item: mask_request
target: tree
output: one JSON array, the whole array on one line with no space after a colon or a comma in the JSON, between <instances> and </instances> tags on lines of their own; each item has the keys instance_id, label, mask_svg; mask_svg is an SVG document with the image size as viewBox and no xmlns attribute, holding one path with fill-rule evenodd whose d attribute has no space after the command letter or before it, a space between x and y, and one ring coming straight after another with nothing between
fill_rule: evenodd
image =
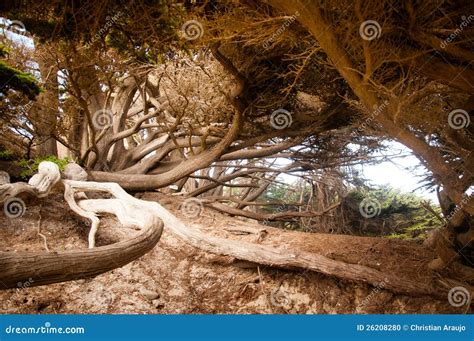
<instances>
[{"instance_id":1,"label":"tree","mask_svg":"<svg viewBox=\"0 0 474 341\"><path fill-rule=\"evenodd\" d=\"M260 220L300 221L310 226L312 219L326 225L326 218L341 207L345 177L330 172L370 161L373 152L383 148L382 141L395 140L411 149L429 171L428 178L454 206L454 210L446 211L447 228L439 239L437 269L442 268L460 259L472 266L472 196L466 196L472 184L472 125L457 130L453 116L460 113L467 123L472 106L471 31L465 30L457 44L441 46L459 13L468 13L471 5L465 0L455 6L446 2L438 12L438 3L430 0L425 5L351 2L262 0L257 2L237 1L214 2L136 1L123 2L110 0L99 4L91 1L65 2L61 8L50 2L9 2L0 7L0 12L23 20L33 33L55 45L54 53L43 61L65 77L63 81L48 88L49 102L58 100L61 111L53 130L32 130L33 137L54 136L77 162L87 169L90 179L100 182L115 182L128 191L176 190L201 199L204 204L224 212ZM187 232L181 223L160 210L166 217L165 224L178 224L174 231L193 244L209 251L251 258L253 253L264 264L296 265L322 270L312 262L320 258L306 255L294 262L272 250L235 245ZM277 182L279 174L291 174L300 178L299 202L285 202L284 211L267 213L255 209L263 204L257 199ZM374 281L381 275L352 268L347 275ZM323 200L301 209L317 191ZM330 262L324 273L336 272L338 264ZM317 182L331 177L337 180L324 187ZM431 26L435 21L445 29L438 34ZM453 72L462 72L462 77L452 77ZM292 163L278 163L283 159Z\"/></svg>"},{"instance_id":2,"label":"tree","mask_svg":"<svg viewBox=\"0 0 474 341\"><path fill-rule=\"evenodd\" d=\"M2 81L1 93L2 97L6 97L6 93L10 90L15 90L21 92L31 100L35 98L39 94L41 90L38 84L38 82L31 73L24 72L7 65L4 61L0 61L0 78ZM8 49L2 44L0 44L0 57L8 57Z\"/></svg>"}]
</instances>

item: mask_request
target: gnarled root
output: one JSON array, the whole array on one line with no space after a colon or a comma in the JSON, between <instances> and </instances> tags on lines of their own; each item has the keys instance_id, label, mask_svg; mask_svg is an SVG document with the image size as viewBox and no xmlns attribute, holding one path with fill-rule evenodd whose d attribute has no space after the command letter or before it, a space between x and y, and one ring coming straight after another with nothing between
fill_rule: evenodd
<instances>
[{"instance_id":1,"label":"gnarled root","mask_svg":"<svg viewBox=\"0 0 474 341\"><path fill-rule=\"evenodd\" d=\"M406 279L359 264L351 264L329 258L322 255L303 251L292 250L215 237L190 228L158 203L140 200L129 195L117 184L69 180L61 181L65 189L65 198L74 212L91 220L93 224L89 238L89 250L44 253L40 252L0 252L0 288L12 288L20 281L33 277L32 285L41 285L93 276L124 265L149 251L159 241L164 223L169 230L186 242L202 250L217 254L232 256L239 259L260 264L285 268L302 268L347 280L360 281L398 293L419 295L423 294L446 298L448 287L440 282L422 283L415 280ZM137 226L142 229L142 233L133 239L102 247L94 248L94 237L101 213L110 213L116 215L121 224L128 226ZM111 194L114 199L88 199L76 194L93 191ZM28 189L34 192L38 190L29 184Z\"/></svg>"},{"instance_id":2,"label":"gnarled root","mask_svg":"<svg viewBox=\"0 0 474 341\"><path fill-rule=\"evenodd\" d=\"M89 235L89 250L50 252L0 252L0 289L16 288L18 282L29 280L32 286L42 285L90 277L122 266L140 257L152 249L160 239L163 228L163 224L155 208L155 204L137 199L127 193L116 184L99 183L71 180L60 180L60 173L56 164L49 162L42 162L39 167L39 172L27 183L18 183L10 184L5 181L0 186L0 203L23 192L39 197L45 197L57 183L63 184L65 192L65 197L71 209L78 214L91 220L92 226ZM110 245L95 248L95 234L100 222L98 214L105 213L115 214L122 226L135 226L141 229L141 233L136 237ZM84 191L96 191L114 195L115 199L82 199Z\"/></svg>"}]
</instances>

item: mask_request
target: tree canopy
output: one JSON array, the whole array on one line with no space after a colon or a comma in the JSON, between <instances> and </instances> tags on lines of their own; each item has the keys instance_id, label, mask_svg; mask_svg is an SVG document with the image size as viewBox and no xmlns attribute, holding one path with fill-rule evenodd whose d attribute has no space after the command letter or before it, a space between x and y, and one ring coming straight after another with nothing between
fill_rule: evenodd
<instances>
[{"instance_id":1,"label":"tree canopy","mask_svg":"<svg viewBox=\"0 0 474 341\"><path fill-rule=\"evenodd\" d=\"M374 1L201 0L7 1L0 3L0 16L22 23L35 48L27 51L14 39L3 36L0 51L0 74L2 105L0 145L27 159L53 156L52 160L68 158L86 169L90 179L97 182L113 182L130 192L158 190L181 193L219 211L272 224L312 231L397 236L417 236L417 231L443 226L436 248L439 259L432 267L442 269L456 260L472 268L474 258L473 198L473 127L470 123L474 109L474 15L473 1ZM380 163L388 158L377 153L388 150L386 142L397 142L407 147L426 169L421 185L438 193L440 209L416 197L395 192L390 188L368 189L355 170L355 165ZM290 185L281 182L282 174L299 179ZM378 214L371 220L373 204ZM380 224L389 224L393 227L386 231ZM363 209L369 200L369 213Z\"/></svg>"}]
</instances>

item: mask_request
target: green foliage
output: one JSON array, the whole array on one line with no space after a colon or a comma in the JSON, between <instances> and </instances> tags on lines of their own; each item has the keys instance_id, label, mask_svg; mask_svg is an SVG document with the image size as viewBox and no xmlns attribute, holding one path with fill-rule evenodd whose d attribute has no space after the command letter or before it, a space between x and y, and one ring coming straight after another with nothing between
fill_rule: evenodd
<instances>
[{"instance_id":1,"label":"green foliage","mask_svg":"<svg viewBox=\"0 0 474 341\"><path fill-rule=\"evenodd\" d=\"M7 161L12 160L13 156L13 152L9 150L5 149L0 151L0 160Z\"/></svg>"},{"instance_id":2,"label":"green foliage","mask_svg":"<svg viewBox=\"0 0 474 341\"><path fill-rule=\"evenodd\" d=\"M9 52L8 48L4 45L0 43L0 57L5 57L7 56Z\"/></svg>"},{"instance_id":3,"label":"green foliage","mask_svg":"<svg viewBox=\"0 0 474 341\"><path fill-rule=\"evenodd\" d=\"M413 193L403 193L389 186L384 186L380 187L367 189L356 189L350 192L343 202L346 209L349 223L354 231L362 235L383 235L390 238L411 239L424 239L428 231L432 229L441 227L442 224L434 215L423 207L428 203L422 198ZM364 217L361 213L361 207L363 200L373 203L376 214L372 217ZM440 208L435 205L431 205L432 209L439 214L441 214Z\"/></svg>"},{"instance_id":4,"label":"green foliage","mask_svg":"<svg viewBox=\"0 0 474 341\"><path fill-rule=\"evenodd\" d=\"M4 62L0 60L0 83L3 84L2 88L18 90L22 92L30 99L34 99L41 91L41 89L36 78L30 73L23 72L8 65ZM9 52L8 48L4 45L0 43L0 57L6 57Z\"/></svg>"},{"instance_id":5,"label":"green foliage","mask_svg":"<svg viewBox=\"0 0 474 341\"><path fill-rule=\"evenodd\" d=\"M399 214L408 215L418 210L420 207L422 199L413 193L401 193L400 191L389 186L383 186L381 187L364 190L357 189L348 194L347 199L350 201L360 202L365 199L369 198L377 201L380 205L381 210L380 211L379 217L384 218L391 216L394 214Z\"/></svg>"},{"instance_id":6,"label":"green foliage","mask_svg":"<svg viewBox=\"0 0 474 341\"><path fill-rule=\"evenodd\" d=\"M266 192L262 195L261 199L262 199L267 202L288 202L295 201L298 199L298 195L294 192L290 192L287 188L279 185L272 184L268 188Z\"/></svg>"},{"instance_id":7,"label":"green foliage","mask_svg":"<svg viewBox=\"0 0 474 341\"><path fill-rule=\"evenodd\" d=\"M271 214L299 210L299 207L292 204L300 201L301 189L303 185L304 191L304 196L305 200L309 196L311 189L305 182L299 182L290 187L284 186L278 184L272 183L262 195L256 200L260 202L271 203L276 203L273 205L259 207L259 209L262 213ZM293 221L264 221L263 224L265 225L292 230L301 230L301 226L297 218ZM300 190L295 190L297 188Z\"/></svg>"},{"instance_id":8,"label":"green foliage","mask_svg":"<svg viewBox=\"0 0 474 341\"><path fill-rule=\"evenodd\" d=\"M50 155L51 156L39 157L27 160L27 159L18 160L17 164L24 169L21 171L20 176L25 179L30 177L37 172L39 164L43 161L49 161L57 164L60 170L63 171L66 165L71 161L69 157L67 157L60 159L54 156Z\"/></svg>"},{"instance_id":9,"label":"green foliage","mask_svg":"<svg viewBox=\"0 0 474 341\"><path fill-rule=\"evenodd\" d=\"M423 240L429 230L441 227L442 223L433 214L423 207L427 205L427 201L414 193L403 193L399 190L389 186L373 187L368 187L364 185L352 189L342 200L342 210L337 212L344 216L333 221L337 222L341 221L345 223L341 230L354 235L373 236L383 236L389 238L394 238L412 240ZM295 191L290 188L272 184L258 200L264 202L280 202L287 203L300 201L301 195L301 186ZM271 206L265 206L261 208L261 212L270 213L295 210L299 208L286 204ZM374 210L374 215L369 217L365 216L361 213L361 206L363 202L369 202ZM270 226L301 229L301 222L294 224L278 222L267 222ZM310 197L310 187L305 187L303 198L304 203L307 204ZM431 208L441 216L441 209L436 205L430 204ZM314 220L316 232L321 222ZM319 200L315 196L312 200Z\"/></svg>"},{"instance_id":10,"label":"green foliage","mask_svg":"<svg viewBox=\"0 0 474 341\"><path fill-rule=\"evenodd\" d=\"M4 85L2 86L7 89L12 89L20 91L26 95L29 99L33 100L41 91L41 89L36 78L32 74L21 71L12 67L11 67L2 61L0 61L0 83Z\"/></svg>"}]
</instances>

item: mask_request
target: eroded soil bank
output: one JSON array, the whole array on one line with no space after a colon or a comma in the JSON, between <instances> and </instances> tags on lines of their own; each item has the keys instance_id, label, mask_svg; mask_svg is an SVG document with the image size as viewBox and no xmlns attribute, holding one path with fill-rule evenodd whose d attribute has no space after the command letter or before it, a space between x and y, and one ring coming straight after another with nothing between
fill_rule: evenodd
<instances>
[{"instance_id":1,"label":"eroded soil bank","mask_svg":"<svg viewBox=\"0 0 474 341\"><path fill-rule=\"evenodd\" d=\"M361 283L346 281L312 272L275 269L203 252L183 242L166 230L156 248L141 258L123 267L90 279L30 288L27 283L20 283L18 289L0 291L0 313L124 313L157 314L202 313L238 314L255 313L329 314L342 313L466 313L466 306L455 308L448 301L427 296L414 297L394 294L386 290ZM262 226L248 220L231 217L206 209L198 219L188 219L178 210L182 199L154 193L144 193L141 198L147 200L157 200L191 227L218 236L277 246L284 246L317 253L346 262L365 265L403 277L428 281L435 276L425 267L433 257L432 252L423 246L411 242L387 239L323 234L306 234L264 227L266 234L236 232L241 226L248 230L261 230ZM23 217L15 219L0 216L0 250L44 250L43 239L36 234L40 220L42 234L46 236L50 251L87 247L88 225L69 210L58 194L41 201L30 202ZM127 238L138 232L130 228L121 227L111 218L106 217L98 232L97 245L103 245Z\"/></svg>"}]
</instances>

